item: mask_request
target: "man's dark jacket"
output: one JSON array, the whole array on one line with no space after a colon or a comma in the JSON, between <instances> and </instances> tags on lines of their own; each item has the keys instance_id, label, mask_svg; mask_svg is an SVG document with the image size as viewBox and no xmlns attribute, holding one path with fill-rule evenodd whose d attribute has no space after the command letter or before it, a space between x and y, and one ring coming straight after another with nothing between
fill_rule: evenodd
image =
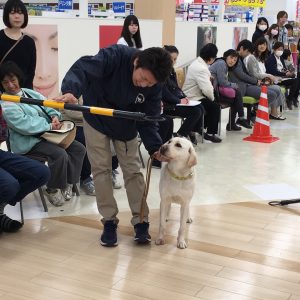
<instances>
[{"instance_id":1,"label":"man's dark jacket","mask_svg":"<svg viewBox=\"0 0 300 300\"><path fill-rule=\"evenodd\" d=\"M134 68L133 62L139 50L134 49L123 45L114 45L107 48L101 49L96 56L85 56L76 61L67 73L62 83L62 93L64 94L69 92L78 98L82 95L84 105L91 106L101 107L134 112L143 112L150 116L159 116L161 108L162 88L162 84L157 84L152 87L145 88L137 87L133 85L132 77ZM150 122L137 122L132 120L95 115L88 113L84 113L84 119L95 129L113 139L120 140L126 142L136 137L138 130L146 148L150 154L158 150L162 142L158 132L158 127L156 123Z\"/></svg>"}]
</instances>

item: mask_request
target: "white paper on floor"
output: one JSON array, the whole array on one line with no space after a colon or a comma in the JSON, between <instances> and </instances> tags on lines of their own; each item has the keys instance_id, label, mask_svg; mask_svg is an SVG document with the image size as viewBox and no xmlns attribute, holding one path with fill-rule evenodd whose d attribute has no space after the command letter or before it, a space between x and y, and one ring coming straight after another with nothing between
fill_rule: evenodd
<instances>
[{"instance_id":1,"label":"white paper on floor","mask_svg":"<svg viewBox=\"0 0 300 300\"><path fill-rule=\"evenodd\" d=\"M263 200L280 200L295 199L300 198L300 190L297 189L287 184L264 184L260 185L244 185L244 189L245 188L256 195Z\"/></svg>"}]
</instances>

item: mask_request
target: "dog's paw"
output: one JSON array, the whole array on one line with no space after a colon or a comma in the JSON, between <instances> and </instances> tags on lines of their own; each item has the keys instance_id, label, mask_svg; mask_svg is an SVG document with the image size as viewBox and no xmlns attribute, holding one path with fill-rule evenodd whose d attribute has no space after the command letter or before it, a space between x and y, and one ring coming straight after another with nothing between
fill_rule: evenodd
<instances>
[{"instance_id":1,"label":"dog's paw","mask_svg":"<svg viewBox=\"0 0 300 300\"><path fill-rule=\"evenodd\" d=\"M182 241L178 241L177 246L178 248L183 249L187 248L187 244L185 240L180 240Z\"/></svg>"},{"instance_id":2,"label":"dog's paw","mask_svg":"<svg viewBox=\"0 0 300 300\"><path fill-rule=\"evenodd\" d=\"M187 223L192 223L193 222L192 218L189 217L186 222Z\"/></svg>"},{"instance_id":3,"label":"dog's paw","mask_svg":"<svg viewBox=\"0 0 300 300\"><path fill-rule=\"evenodd\" d=\"M158 245L164 245L165 244L165 240L162 238L158 238L157 240L156 238L155 244Z\"/></svg>"}]
</instances>

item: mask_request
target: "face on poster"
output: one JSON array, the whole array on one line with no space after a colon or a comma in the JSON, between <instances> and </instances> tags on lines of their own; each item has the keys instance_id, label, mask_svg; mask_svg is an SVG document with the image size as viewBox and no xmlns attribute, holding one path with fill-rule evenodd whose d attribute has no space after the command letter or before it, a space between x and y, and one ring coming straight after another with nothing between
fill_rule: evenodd
<instances>
[{"instance_id":1,"label":"face on poster","mask_svg":"<svg viewBox=\"0 0 300 300\"><path fill-rule=\"evenodd\" d=\"M240 41L247 39L248 35L248 28L246 27L234 27L233 41L232 46L233 49L236 49Z\"/></svg>"},{"instance_id":2,"label":"face on poster","mask_svg":"<svg viewBox=\"0 0 300 300\"><path fill-rule=\"evenodd\" d=\"M217 27L209 26L200 26L202 27L198 27L197 34L197 57L199 54L199 52L202 47L209 43L211 43L216 44L217 38Z\"/></svg>"},{"instance_id":3,"label":"face on poster","mask_svg":"<svg viewBox=\"0 0 300 300\"><path fill-rule=\"evenodd\" d=\"M37 60L34 81L33 79L33 84L34 90L38 91L47 98L49 98L57 96L59 92L58 57L58 36L57 25L35 25L29 25L24 29L24 33L32 37L35 42L37 54Z\"/></svg>"}]
</instances>

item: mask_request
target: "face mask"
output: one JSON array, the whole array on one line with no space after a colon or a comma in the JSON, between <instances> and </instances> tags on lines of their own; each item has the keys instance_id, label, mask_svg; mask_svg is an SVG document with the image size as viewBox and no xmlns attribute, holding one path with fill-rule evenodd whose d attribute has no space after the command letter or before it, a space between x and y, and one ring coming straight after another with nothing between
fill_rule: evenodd
<instances>
[{"instance_id":1,"label":"face mask","mask_svg":"<svg viewBox=\"0 0 300 300\"><path fill-rule=\"evenodd\" d=\"M260 25L258 26L259 30L264 31L267 29L267 25Z\"/></svg>"},{"instance_id":2,"label":"face mask","mask_svg":"<svg viewBox=\"0 0 300 300\"><path fill-rule=\"evenodd\" d=\"M275 50L275 55L278 57L282 56L283 52L284 51L277 50L276 52Z\"/></svg>"},{"instance_id":3,"label":"face mask","mask_svg":"<svg viewBox=\"0 0 300 300\"><path fill-rule=\"evenodd\" d=\"M278 30L274 29L272 29L271 32L272 35L276 36L278 34Z\"/></svg>"}]
</instances>

